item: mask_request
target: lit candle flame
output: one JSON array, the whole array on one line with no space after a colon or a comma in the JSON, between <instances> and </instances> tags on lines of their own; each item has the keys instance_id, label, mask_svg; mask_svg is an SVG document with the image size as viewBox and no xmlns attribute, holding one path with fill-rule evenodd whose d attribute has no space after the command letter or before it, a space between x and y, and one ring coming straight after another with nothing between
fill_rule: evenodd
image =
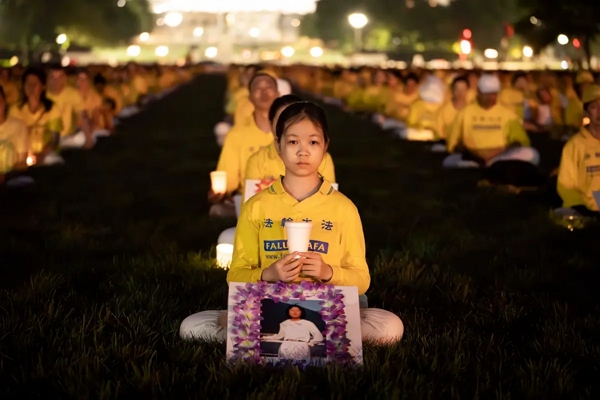
<instances>
[{"instance_id":1,"label":"lit candle flame","mask_svg":"<svg viewBox=\"0 0 600 400\"><path fill-rule=\"evenodd\" d=\"M36 163L36 159L35 155L29 154L26 160L27 165L30 166L34 165Z\"/></svg>"}]
</instances>

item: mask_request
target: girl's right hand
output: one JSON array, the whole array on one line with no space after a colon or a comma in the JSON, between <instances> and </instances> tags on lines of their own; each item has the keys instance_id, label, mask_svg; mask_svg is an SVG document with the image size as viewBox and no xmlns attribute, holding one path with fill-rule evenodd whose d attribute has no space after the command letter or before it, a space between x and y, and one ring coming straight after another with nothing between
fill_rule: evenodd
<instances>
[{"instance_id":1,"label":"girl's right hand","mask_svg":"<svg viewBox=\"0 0 600 400\"><path fill-rule=\"evenodd\" d=\"M291 282L298 278L302 265L302 258L293 259L300 254L298 252L294 252L272 264L263 271L261 280L273 283L279 281L287 283Z\"/></svg>"}]
</instances>

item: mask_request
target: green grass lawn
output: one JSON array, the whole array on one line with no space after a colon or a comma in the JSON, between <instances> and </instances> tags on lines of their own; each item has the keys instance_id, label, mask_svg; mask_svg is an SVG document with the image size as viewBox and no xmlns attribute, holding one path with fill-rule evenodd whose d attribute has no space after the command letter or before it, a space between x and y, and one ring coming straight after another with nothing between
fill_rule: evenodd
<instances>
[{"instance_id":1,"label":"green grass lawn","mask_svg":"<svg viewBox=\"0 0 600 400\"><path fill-rule=\"evenodd\" d=\"M423 144L399 142L367 122L328 108L332 130L331 149L341 190L357 204L363 220L373 283L368 293L370 305L399 313L407 329L403 341L394 347L366 347L364 370L323 369L281 370L253 367L226 368L224 347L210 343L184 342L178 338L179 323L189 314L206 309L224 308L227 294L226 272L215 267L213 249L219 233L236 221L209 221L206 197L210 172L215 166L219 152L211 129L223 117L224 78L204 75L127 123L117 136L101 140L94 150L65 152L66 166L31 170L38 186L35 191L0 193L0 398L82 398L308 399L597 398L600 387L600 322L597 285L600 274L600 232L594 230L570 232L549 220L550 205L545 195L511 195L477 187L481 172L441 170L442 155L429 153ZM539 139L547 169L557 162L560 146Z\"/></svg>"}]
</instances>

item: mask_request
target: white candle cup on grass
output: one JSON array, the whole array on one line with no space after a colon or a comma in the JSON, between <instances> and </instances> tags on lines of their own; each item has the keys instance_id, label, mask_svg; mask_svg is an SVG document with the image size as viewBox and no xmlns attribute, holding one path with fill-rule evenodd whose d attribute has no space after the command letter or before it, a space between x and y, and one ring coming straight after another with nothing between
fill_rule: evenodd
<instances>
[{"instance_id":1,"label":"white candle cup on grass","mask_svg":"<svg viewBox=\"0 0 600 400\"><path fill-rule=\"evenodd\" d=\"M216 261L218 267L225 269L229 269L231 264L234 246L231 244L219 244L216 248L217 256Z\"/></svg>"},{"instance_id":2,"label":"white candle cup on grass","mask_svg":"<svg viewBox=\"0 0 600 400\"><path fill-rule=\"evenodd\" d=\"M210 173L211 181L211 186L214 193L219 194L225 194L227 191L227 175L226 171L214 171Z\"/></svg>"},{"instance_id":3,"label":"white candle cup on grass","mask_svg":"<svg viewBox=\"0 0 600 400\"><path fill-rule=\"evenodd\" d=\"M310 239L312 227L312 222L286 222L285 226L287 238L288 249L290 253L299 252L307 252L309 248Z\"/></svg>"}]
</instances>

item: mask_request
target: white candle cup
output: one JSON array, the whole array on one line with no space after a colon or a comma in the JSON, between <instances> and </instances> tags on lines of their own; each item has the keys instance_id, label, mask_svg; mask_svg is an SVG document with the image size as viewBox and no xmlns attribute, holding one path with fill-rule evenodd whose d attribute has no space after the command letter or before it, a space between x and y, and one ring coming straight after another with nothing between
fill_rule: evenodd
<instances>
[{"instance_id":1,"label":"white candle cup","mask_svg":"<svg viewBox=\"0 0 600 400\"><path fill-rule=\"evenodd\" d=\"M226 171L214 171L210 173L211 181L211 186L214 193L219 194L223 194L227 192L227 175Z\"/></svg>"},{"instance_id":2,"label":"white candle cup","mask_svg":"<svg viewBox=\"0 0 600 400\"><path fill-rule=\"evenodd\" d=\"M296 252L307 252L309 248L309 245L312 227L312 222L291 222L287 221L285 226L287 237L288 251L289 249L290 254Z\"/></svg>"},{"instance_id":3,"label":"white candle cup","mask_svg":"<svg viewBox=\"0 0 600 400\"><path fill-rule=\"evenodd\" d=\"M217 257L216 261L218 267L225 269L229 268L232 261L233 250L234 246L231 244L220 244L216 246Z\"/></svg>"}]
</instances>

